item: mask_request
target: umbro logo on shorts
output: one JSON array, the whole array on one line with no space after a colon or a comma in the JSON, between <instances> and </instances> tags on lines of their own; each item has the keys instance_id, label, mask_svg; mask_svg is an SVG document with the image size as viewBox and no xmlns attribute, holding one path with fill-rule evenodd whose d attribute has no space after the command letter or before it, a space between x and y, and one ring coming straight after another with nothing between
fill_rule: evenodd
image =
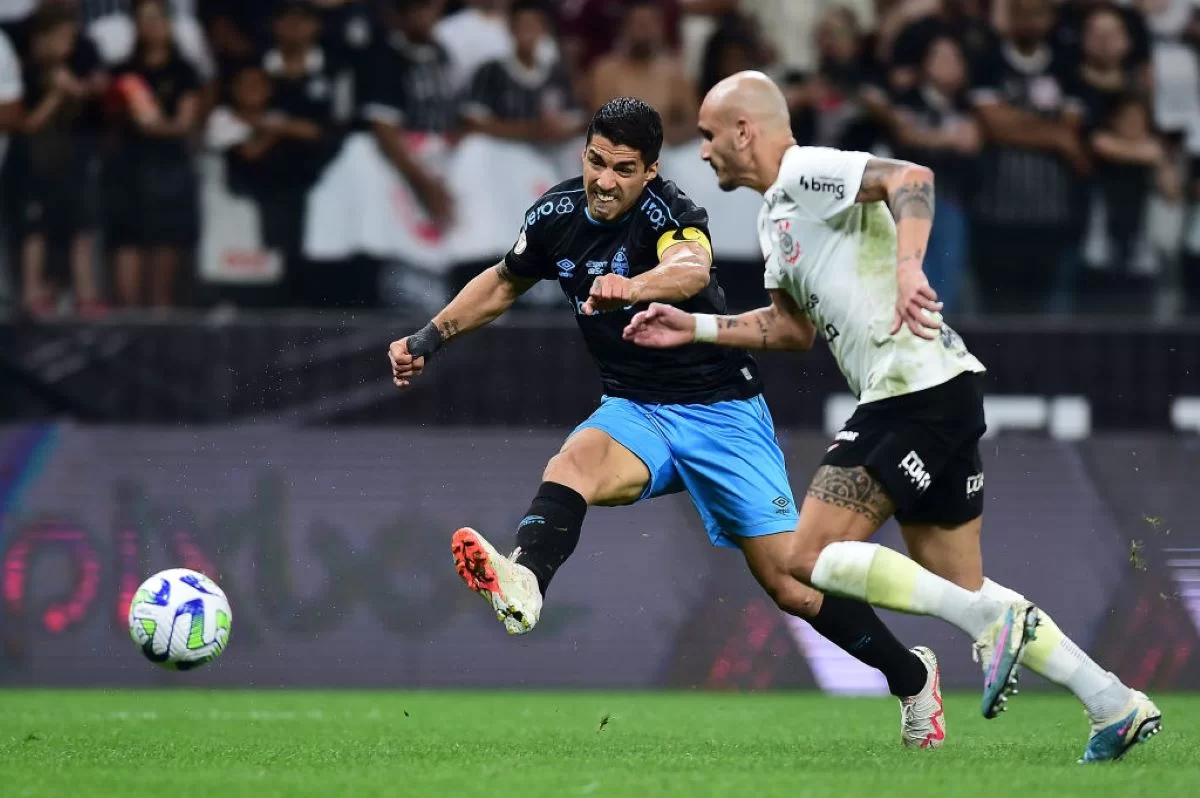
<instances>
[{"instance_id":1,"label":"umbro logo on shorts","mask_svg":"<svg viewBox=\"0 0 1200 798\"><path fill-rule=\"evenodd\" d=\"M778 496L771 502L776 506L782 509L787 507L791 504L790 500L783 496Z\"/></svg>"}]
</instances>

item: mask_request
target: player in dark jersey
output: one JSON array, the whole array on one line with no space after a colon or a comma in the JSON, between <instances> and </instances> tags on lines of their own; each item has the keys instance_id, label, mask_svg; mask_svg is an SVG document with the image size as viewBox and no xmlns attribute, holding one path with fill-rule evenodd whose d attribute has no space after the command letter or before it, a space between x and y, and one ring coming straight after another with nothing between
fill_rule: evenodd
<instances>
[{"instance_id":1,"label":"player in dark jersey","mask_svg":"<svg viewBox=\"0 0 1200 798\"><path fill-rule=\"evenodd\" d=\"M472 280L425 328L392 344L388 353L397 387L406 387L442 345L497 318L540 279L558 279L600 372L604 393L600 407L572 433L546 467L541 485L516 533L517 550L505 558L477 531L466 527L453 534L452 549L459 574L470 588L484 596L511 634L523 634L536 626L548 583L576 547L587 507L628 505L643 499L687 490L714 545L741 549L754 576L784 611L807 619L817 631L887 677L891 692L902 699L903 741L910 746L937 746L944 738L936 659L925 647L907 651L864 603L823 596L790 577L784 569L798 516L754 361L746 352L699 344L669 351L644 349L622 339L635 309L655 300L698 313L725 313L725 297L713 274L706 212L656 172L663 127L657 111L642 102L622 97L600 108L589 126L581 176L555 186L527 211L518 238L502 262Z\"/></svg>"}]
</instances>

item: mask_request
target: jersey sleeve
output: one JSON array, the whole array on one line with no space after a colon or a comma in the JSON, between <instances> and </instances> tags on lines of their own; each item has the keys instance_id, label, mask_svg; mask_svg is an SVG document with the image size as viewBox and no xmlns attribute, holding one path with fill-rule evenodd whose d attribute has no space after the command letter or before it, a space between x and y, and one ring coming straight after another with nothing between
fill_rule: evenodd
<instances>
[{"instance_id":1,"label":"jersey sleeve","mask_svg":"<svg viewBox=\"0 0 1200 798\"><path fill-rule=\"evenodd\" d=\"M758 236L765 263L764 278L764 287L767 291L781 288L782 274L775 254L771 231L771 222L765 205L759 215L758 224Z\"/></svg>"},{"instance_id":2,"label":"jersey sleeve","mask_svg":"<svg viewBox=\"0 0 1200 798\"><path fill-rule=\"evenodd\" d=\"M825 221L853 206L868 162L874 157L870 153L819 147L802 147L792 151L785 157L778 182L787 192L797 207L810 218Z\"/></svg>"},{"instance_id":3,"label":"jersey sleeve","mask_svg":"<svg viewBox=\"0 0 1200 798\"><path fill-rule=\"evenodd\" d=\"M708 253L711 260L713 253L706 210L694 202L671 183L664 182L659 191L651 190L647 192L649 200L642 203L655 236L654 248L657 259L661 260L666 252L677 244L692 242L699 243Z\"/></svg>"},{"instance_id":4,"label":"jersey sleeve","mask_svg":"<svg viewBox=\"0 0 1200 798\"><path fill-rule=\"evenodd\" d=\"M526 212L525 220L512 247L504 257L504 262L509 271L517 277L529 279L554 279L556 275L555 265L550 263L545 242L545 227L550 223L547 219L539 219L536 204Z\"/></svg>"}]
</instances>

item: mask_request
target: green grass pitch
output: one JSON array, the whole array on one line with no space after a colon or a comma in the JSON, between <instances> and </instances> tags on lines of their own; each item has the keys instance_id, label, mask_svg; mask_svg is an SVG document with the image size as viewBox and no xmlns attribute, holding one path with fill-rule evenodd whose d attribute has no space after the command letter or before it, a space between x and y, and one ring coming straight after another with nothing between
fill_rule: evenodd
<instances>
[{"instance_id":1,"label":"green grass pitch","mask_svg":"<svg viewBox=\"0 0 1200 798\"><path fill-rule=\"evenodd\" d=\"M1164 732L1116 765L1076 766L1088 729L1076 702L1061 695L1023 694L1013 699L1010 711L993 722L979 717L977 695L948 697L948 744L939 751L904 751L898 747L898 706L890 699L836 699L815 694L647 693L160 691L9 691L0 691L0 794L8 798L40 797L119 798L174 795L269 798L273 796L476 796L480 798L564 796L795 798L884 798L891 796L986 798L1200 796L1200 695L1155 696L1164 713Z\"/></svg>"}]
</instances>

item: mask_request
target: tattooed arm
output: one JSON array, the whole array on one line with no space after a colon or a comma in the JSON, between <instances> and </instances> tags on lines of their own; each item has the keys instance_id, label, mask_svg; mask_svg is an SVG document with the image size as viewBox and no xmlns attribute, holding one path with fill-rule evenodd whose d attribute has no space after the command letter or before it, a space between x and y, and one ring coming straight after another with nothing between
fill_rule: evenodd
<instances>
[{"instance_id":1,"label":"tattooed arm","mask_svg":"<svg viewBox=\"0 0 1200 798\"><path fill-rule=\"evenodd\" d=\"M903 161L873 157L866 165L856 199L860 203L886 201L896 221L898 265L903 268L907 265L922 266L934 215L934 174L926 167Z\"/></svg>"},{"instance_id":2,"label":"tattooed arm","mask_svg":"<svg viewBox=\"0 0 1200 798\"><path fill-rule=\"evenodd\" d=\"M926 314L940 311L941 305L923 273L922 267L932 226L935 200L933 172L926 167L899 160L872 158L866 165L856 199L858 203L887 202L896 221L898 297L892 335L905 325L916 335L929 339L936 338L940 321Z\"/></svg>"},{"instance_id":3,"label":"tattooed arm","mask_svg":"<svg viewBox=\"0 0 1200 798\"><path fill-rule=\"evenodd\" d=\"M389 359L392 367L394 383L399 387L407 387L410 379L420 374L428 357L452 339L490 323L509 309L519 296L532 287L538 280L514 275L503 260L474 278L422 329L411 335L393 342L389 348Z\"/></svg>"},{"instance_id":4,"label":"tattooed arm","mask_svg":"<svg viewBox=\"0 0 1200 798\"><path fill-rule=\"evenodd\" d=\"M672 348L697 342L710 343L726 347L748 349L807 350L812 347L816 334L815 327L807 315L786 292L772 288L770 306L734 316L710 316L703 314L692 314L669 305L654 303L646 310L636 314L624 332L625 340L650 348Z\"/></svg>"},{"instance_id":5,"label":"tattooed arm","mask_svg":"<svg viewBox=\"0 0 1200 798\"><path fill-rule=\"evenodd\" d=\"M490 323L508 310L517 299L539 280L519 277L512 273L505 262L501 261L491 268L486 270L471 280L432 321L442 338L442 343Z\"/></svg>"}]
</instances>

